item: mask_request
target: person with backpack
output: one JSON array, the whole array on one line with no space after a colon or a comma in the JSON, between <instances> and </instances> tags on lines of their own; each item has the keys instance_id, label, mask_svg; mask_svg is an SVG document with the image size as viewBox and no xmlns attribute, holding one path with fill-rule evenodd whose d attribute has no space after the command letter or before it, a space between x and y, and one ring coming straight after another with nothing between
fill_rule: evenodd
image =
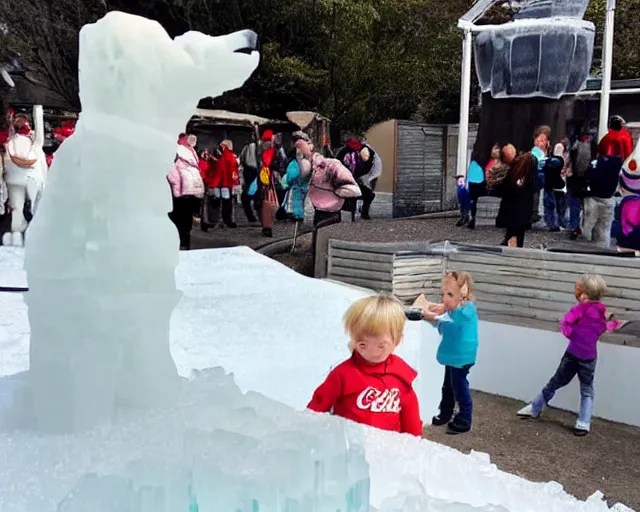
<instances>
[{"instance_id":1,"label":"person with backpack","mask_svg":"<svg viewBox=\"0 0 640 512\"><path fill-rule=\"evenodd\" d=\"M587 186L586 173L595 157L593 151L592 136L588 133L582 133L576 140L570 151L570 161L571 165L566 177L567 189L567 200L569 208L569 215L570 239L575 240L582 234L581 223L581 216L583 209L583 202L587 194Z\"/></svg>"},{"instance_id":2,"label":"person with backpack","mask_svg":"<svg viewBox=\"0 0 640 512\"><path fill-rule=\"evenodd\" d=\"M545 223L551 232L558 232L562 229L566 229L566 185L563 173L568 156L564 155L564 144L558 143L554 148L553 155L547 157L542 169L544 174L543 182L544 184L544 211Z\"/></svg>"},{"instance_id":3,"label":"person with backpack","mask_svg":"<svg viewBox=\"0 0 640 512\"><path fill-rule=\"evenodd\" d=\"M547 125L541 125L536 128L533 135L533 146L530 153L536 158L537 164L537 174L534 186L534 200L532 210L532 214L531 223L534 224L540 220L539 209L540 211L540 192L545 190L543 169L548 156L551 134L551 128Z\"/></svg>"},{"instance_id":4,"label":"person with backpack","mask_svg":"<svg viewBox=\"0 0 640 512\"><path fill-rule=\"evenodd\" d=\"M240 164L239 169L239 174L242 183L241 202L245 215L249 223L253 224L257 222L256 213L259 217L259 205L255 193L256 180L258 175L257 146L255 138L251 143L244 147L239 157Z\"/></svg>"},{"instance_id":5,"label":"person with backpack","mask_svg":"<svg viewBox=\"0 0 640 512\"><path fill-rule=\"evenodd\" d=\"M615 201L613 197L618 187L618 181L623 162L630 154L622 129L622 119L618 116L612 116L609 125L609 131L598 144L598 156L596 162L587 169L588 195L584 201L583 235L586 239L608 249L611 241L611 227L614 219Z\"/></svg>"}]
</instances>

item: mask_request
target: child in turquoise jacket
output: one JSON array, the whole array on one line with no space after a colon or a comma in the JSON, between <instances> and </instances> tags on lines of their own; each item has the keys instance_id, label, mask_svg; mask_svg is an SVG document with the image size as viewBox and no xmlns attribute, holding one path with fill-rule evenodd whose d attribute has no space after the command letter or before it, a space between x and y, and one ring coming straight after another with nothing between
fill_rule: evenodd
<instances>
[{"instance_id":1,"label":"child in turquoise jacket","mask_svg":"<svg viewBox=\"0 0 640 512\"><path fill-rule=\"evenodd\" d=\"M473 301L473 282L470 274L465 272L447 272L442 281L442 304L427 303L423 308L423 318L435 325L442 337L437 353L437 361L445 367L445 372L439 414L432 419L432 424L436 426L448 425L447 434L458 434L467 432L471 429L473 404L469 386L468 377L471 368L475 365L478 345L478 316L476 307ZM457 402L459 412L454 416L454 409ZM421 306L417 300L416 305Z\"/></svg>"}]
</instances>

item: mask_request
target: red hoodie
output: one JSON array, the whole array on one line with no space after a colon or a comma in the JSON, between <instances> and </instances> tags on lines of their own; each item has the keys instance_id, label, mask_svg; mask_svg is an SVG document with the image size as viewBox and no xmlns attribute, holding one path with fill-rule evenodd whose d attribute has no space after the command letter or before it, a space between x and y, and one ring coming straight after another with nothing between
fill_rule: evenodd
<instances>
[{"instance_id":1,"label":"red hoodie","mask_svg":"<svg viewBox=\"0 0 640 512\"><path fill-rule=\"evenodd\" d=\"M381 429L422 436L423 425L420 416L417 396L411 385L417 374L404 360L393 354L383 363L370 364L354 351L351 358L343 362L331 371L324 382L317 388L307 408L320 413L329 412L353 421Z\"/></svg>"},{"instance_id":2,"label":"red hoodie","mask_svg":"<svg viewBox=\"0 0 640 512\"><path fill-rule=\"evenodd\" d=\"M630 155L633 149L633 144L631 135L627 129L623 127L622 130L617 131L612 129L611 128L598 144L598 154L602 156L617 156L621 157L623 161Z\"/></svg>"}]
</instances>

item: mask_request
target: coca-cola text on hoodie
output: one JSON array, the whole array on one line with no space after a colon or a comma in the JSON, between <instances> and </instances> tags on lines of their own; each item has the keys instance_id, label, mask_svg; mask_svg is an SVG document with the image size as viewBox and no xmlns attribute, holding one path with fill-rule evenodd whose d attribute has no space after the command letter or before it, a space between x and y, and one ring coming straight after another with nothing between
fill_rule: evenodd
<instances>
[{"instance_id":1,"label":"coca-cola text on hoodie","mask_svg":"<svg viewBox=\"0 0 640 512\"><path fill-rule=\"evenodd\" d=\"M411 385L418 374L401 358L392 353L384 362L373 364L368 362L359 355L357 351L353 351L352 356L331 371L324 382L317 388L307 408L314 411L324 413L329 412L353 421L385 430L407 433L417 436L422 436L422 427L417 396Z\"/></svg>"}]
</instances>

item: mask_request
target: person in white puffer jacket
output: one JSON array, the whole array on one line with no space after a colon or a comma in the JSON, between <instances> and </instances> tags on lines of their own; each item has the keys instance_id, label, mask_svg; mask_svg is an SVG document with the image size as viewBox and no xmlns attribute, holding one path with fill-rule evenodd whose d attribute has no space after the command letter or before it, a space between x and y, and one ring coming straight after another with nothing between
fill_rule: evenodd
<instances>
[{"instance_id":1,"label":"person in white puffer jacket","mask_svg":"<svg viewBox=\"0 0 640 512\"><path fill-rule=\"evenodd\" d=\"M195 149L197 138L193 135L180 134L174 163L171 170L167 176L171 188L173 200L173 209L169 216L178 229L181 250L189 250L191 245L191 233L193 222L193 215L199 208L200 199L204 197L205 189L199 167L199 158Z\"/></svg>"},{"instance_id":2,"label":"person in white puffer jacket","mask_svg":"<svg viewBox=\"0 0 640 512\"><path fill-rule=\"evenodd\" d=\"M27 228L28 223L23 214L26 199L30 201L31 214L34 215L43 193L46 181L47 171L46 157L43 150L44 138L44 118L42 106L36 105L33 110L35 129L33 131L26 116L22 114L15 116L13 123L13 131L5 145L4 160L4 180L7 190L11 212L11 231L3 235L2 244L7 245L22 246L24 242L23 235Z\"/></svg>"}]
</instances>

